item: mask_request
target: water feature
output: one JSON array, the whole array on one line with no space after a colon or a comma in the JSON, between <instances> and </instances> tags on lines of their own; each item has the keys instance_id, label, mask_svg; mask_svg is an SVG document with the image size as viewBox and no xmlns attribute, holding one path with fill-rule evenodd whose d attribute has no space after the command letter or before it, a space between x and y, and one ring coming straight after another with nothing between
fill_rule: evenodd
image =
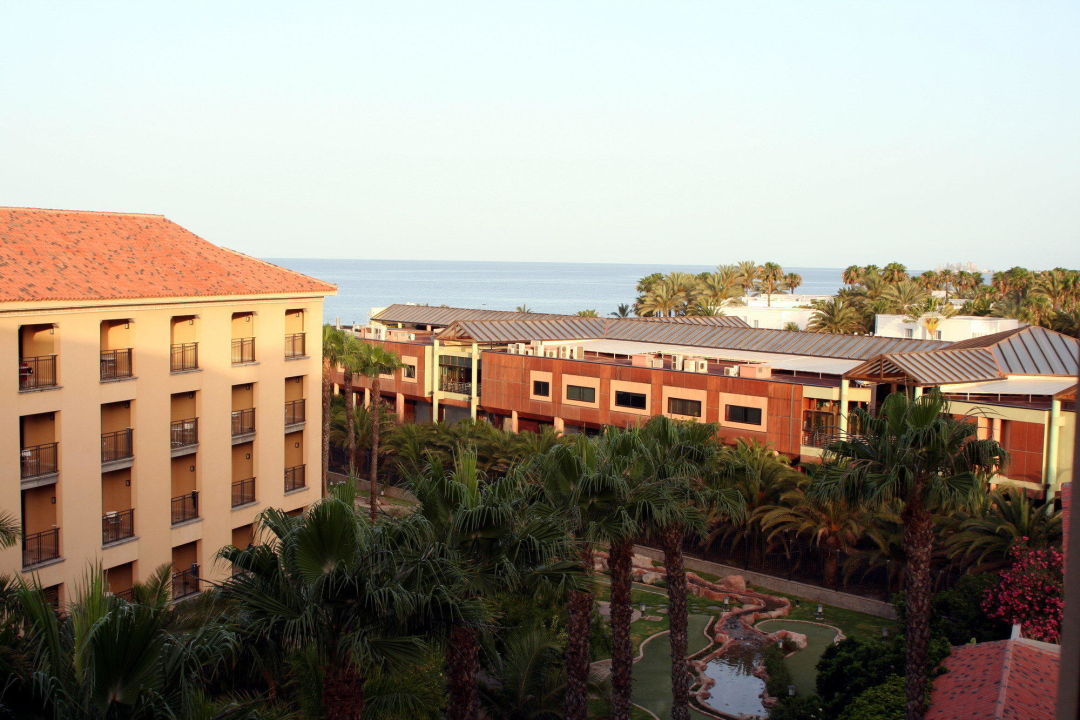
<instances>
[{"instance_id":1,"label":"water feature","mask_svg":"<svg viewBox=\"0 0 1080 720\"><path fill-rule=\"evenodd\" d=\"M721 654L708 660L703 670L704 676L714 681L708 691L708 696L699 696L703 703L712 708L728 715L751 717L767 717L768 711L763 702L766 681L754 674L764 659L764 652L769 642L768 637L746 624L745 617L753 614L757 610L745 610L728 614L719 620L721 632L728 637L728 643Z\"/></svg>"}]
</instances>

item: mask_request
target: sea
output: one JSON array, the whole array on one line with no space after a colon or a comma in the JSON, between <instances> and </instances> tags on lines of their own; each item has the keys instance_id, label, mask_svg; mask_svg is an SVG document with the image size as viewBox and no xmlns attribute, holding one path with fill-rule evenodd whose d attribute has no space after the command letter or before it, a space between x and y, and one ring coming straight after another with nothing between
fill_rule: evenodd
<instances>
[{"instance_id":1,"label":"sea","mask_svg":"<svg viewBox=\"0 0 1080 720\"><path fill-rule=\"evenodd\" d=\"M651 273L687 272L697 273L715 270L715 266L701 265L503 262L278 258L266 258L269 262L337 284L337 295L325 299L324 322L366 323L372 308L407 302L509 311L523 305L535 312L571 314L592 308L605 317L623 303L633 304L637 280ZM833 295L842 285L842 269L786 267L784 271L800 273L804 281L796 293Z\"/></svg>"}]
</instances>

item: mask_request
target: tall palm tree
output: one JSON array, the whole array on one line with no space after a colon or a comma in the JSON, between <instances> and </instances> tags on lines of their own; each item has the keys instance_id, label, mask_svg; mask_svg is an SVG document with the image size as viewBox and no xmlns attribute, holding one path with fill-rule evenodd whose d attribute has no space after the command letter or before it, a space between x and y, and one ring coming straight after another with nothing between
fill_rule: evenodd
<instances>
[{"instance_id":1,"label":"tall palm tree","mask_svg":"<svg viewBox=\"0 0 1080 720\"><path fill-rule=\"evenodd\" d=\"M564 559L573 556L574 549L562 518L541 503L540 498L529 490L522 473L515 472L496 478L485 478L478 469L475 452L460 449L451 468L445 468L437 458L432 458L423 472L407 478L410 489L420 502L419 514L429 523L434 533L455 555L468 571L468 594L478 602L497 593L522 590L528 587L545 589L575 587L581 572L578 565ZM480 665L481 629L479 623L462 621L451 625L448 639L447 670L450 698L448 716L449 720L474 720L479 717L478 677Z\"/></svg>"},{"instance_id":2,"label":"tall palm tree","mask_svg":"<svg viewBox=\"0 0 1080 720\"><path fill-rule=\"evenodd\" d=\"M886 265L881 271L882 278L888 283L895 284L907 280L909 276L906 268L902 263L892 262Z\"/></svg>"},{"instance_id":3,"label":"tall palm tree","mask_svg":"<svg viewBox=\"0 0 1080 720\"><path fill-rule=\"evenodd\" d=\"M515 308L515 312L524 313L533 313L532 309L526 305L520 305Z\"/></svg>"},{"instance_id":4,"label":"tall palm tree","mask_svg":"<svg viewBox=\"0 0 1080 720\"><path fill-rule=\"evenodd\" d=\"M576 312L577 316L586 317L598 317L599 313L594 309L587 309Z\"/></svg>"},{"instance_id":5,"label":"tall palm tree","mask_svg":"<svg viewBox=\"0 0 1080 720\"><path fill-rule=\"evenodd\" d=\"M737 280L743 291L744 296L750 294L756 287L757 281L759 277L759 266L755 261L751 260L737 262L735 266L737 270Z\"/></svg>"},{"instance_id":6,"label":"tall palm tree","mask_svg":"<svg viewBox=\"0 0 1080 720\"><path fill-rule=\"evenodd\" d=\"M324 495L328 486L330 443L331 398L333 383L333 372L338 366L344 351L344 345L347 334L326 323L323 327L322 350L323 354L322 373L322 476L321 481Z\"/></svg>"},{"instance_id":7,"label":"tall palm tree","mask_svg":"<svg viewBox=\"0 0 1080 720\"><path fill-rule=\"evenodd\" d=\"M789 293L794 294L797 288L803 284L803 279L801 275L794 272L784 274L783 287L787 289Z\"/></svg>"},{"instance_id":8,"label":"tall palm tree","mask_svg":"<svg viewBox=\"0 0 1080 720\"><path fill-rule=\"evenodd\" d=\"M842 279L845 284L850 285L860 284L864 276L863 267L856 265L850 265L842 272Z\"/></svg>"},{"instance_id":9,"label":"tall palm tree","mask_svg":"<svg viewBox=\"0 0 1080 720\"><path fill-rule=\"evenodd\" d=\"M610 445L579 434L571 444L556 445L534 459L533 472L543 487L549 504L565 518L580 547L581 564L588 574L593 569L593 547L596 542L609 542L624 535L627 519L622 510L626 489L625 477L621 471L626 459L610 455ZM591 621L595 600L591 585L571 592L568 604L567 643L565 657L567 675L565 713L566 720L584 720L587 716L587 689L591 656Z\"/></svg>"},{"instance_id":10,"label":"tall palm tree","mask_svg":"<svg viewBox=\"0 0 1080 720\"><path fill-rule=\"evenodd\" d=\"M942 320L955 316L957 312L954 306L940 298L930 296L921 302L909 308L905 315L905 320L922 325L930 339L936 338L938 329Z\"/></svg>"},{"instance_id":11,"label":"tall palm tree","mask_svg":"<svg viewBox=\"0 0 1080 720\"><path fill-rule=\"evenodd\" d=\"M380 376L391 373L404 366L399 357L381 346L358 341L354 367L355 372L367 377L371 384L371 405L370 412L375 420L372 424L369 482L369 503L371 520L374 524L378 511L378 462L380 447L381 423L376 420L380 417L382 404Z\"/></svg>"},{"instance_id":12,"label":"tall palm tree","mask_svg":"<svg viewBox=\"0 0 1080 720\"><path fill-rule=\"evenodd\" d=\"M719 446L716 440L716 428L710 424L673 421L664 416L655 416L644 425L641 432L643 462L640 468L651 495L636 508L643 527L658 540L664 554L665 575L669 601L669 637L671 646L673 703L671 713L673 720L689 720L689 691L691 676L687 661L688 633L687 585L683 556L683 544L687 538L703 536L706 522L705 505L711 505L721 516L736 517L743 513L741 496L731 488L707 490L714 469Z\"/></svg>"},{"instance_id":13,"label":"tall palm tree","mask_svg":"<svg viewBox=\"0 0 1080 720\"><path fill-rule=\"evenodd\" d=\"M771 307L771 295L779 290L784 285L785 274L782 267L778 264L774 262L767 262L758 269L758 281L760 285L761 291L767 294L767 305Z\"/></svg>"},{"instance_id":14,"label":"tall palm tree","mask_svg":"<svg viewBox=\"0 0 1080 720\"><path fill-rule=\"evenodd\" d=\"M664 316L675 315L677 311L686 301L686 295L684 289L669 276L665 276L652 285L639 304L637 311L639 315L648 316Z\"/></svg>"},{"instance_id":15,"label":"tall palm tree","mask_svg":"<svg viewBox=\"0 0 1080 720\"><path fill-rule=\"evenodd\" d=\"M926 291L914 280L903 280L888 285L882 290L881 299L889 312L899 314L906 315L914 308L925 302L928 297Z\"/></svg>"},{"instance_id":16,"label":"tall palm tree","mask_svg":"<svg viewBox=\"0 0 1080 720\"><path fill-rule=\"evenodd\" d=\"M808 324L807 329L813 332L845 334L863 331L862 317L858 310L846 300L839 298L833 298L825 301L815 301L814 305L815 309Z\"/></svg>"},{"instance_id":17,"label":"tall palm tree","mask_svg":"<svg viewBox=\"0 0 1080 720\"><path fill-rule=\"evenodd\" d=\"M265 510L259 517L268 542L241 549L228 545L218 553L238 571L222 584L221 593L237 610L237 624L253 642L271 641L285 657L292 677L315 674L319 687L319 701L327 717L360 720L365 717L368 681L377 676L396 672L426 660L428 647L423 637L433 635L439 627L484 617L484 608L466 595L464 572L422 516L386 517L373 525L365 521L355 507L355 488L352 481L334 488L330 496L313 505L303 516L293 518L276 509Z\"/></svg>"},{"instance_id":18,"label":"tall palm tree","mask_svg":"<svg viewBox=\"0 0 1080 720\"><path fill-rule=\"evenodd\" d=\"M840 439L826 447L821 475L808 491L817 502L865 502L871 506L903 503L903 542L906 555L907 625L906 634L907 720L921 720L926 710L930 629L930 567L935 541L933 523L935 514L946 514L964 506L976 496L980 484L1007 461L1007 453L996 441L976 439L977 426L946 414L947 400L935 390L917 399L909 400L904 393L895 393L886 398L877 414L859 408L853 412L861 434Z\"/></svg>"},{"instance_id":19,"label":"tall palm tree","mask_svg":"<svg viewBox=\"0 0 1080 720\"><path fill-rule=\"evenodd\" d=\"M630 304L624 303L618 305L617 310L610 313L611 316L619 318L627 318L632 316L633 312L633 308Z\"/></svg>"},{"instance_id":20,"label":"tall palm tree","mask_svg":"<svg viewBox=\"0 0 1080 720\"><path fill-rule=\"evenodd\" d=\"M345 390L345 417L347 429L347 440L348 476L353 477L357 476L356 409L356 395L353 385L354 374L359 374L363 369L363 351L359 342L355 337L350 335L344 337L341 344L339 361L343 371L343 386Z\"/></svg>"},{"instance_id":21,"label":"tall palm tree","mask_svg":"<svg viewBox=\"0 0 1080 720\"><path fill-rule=\"evenodd\" d=\"M719 308L727 301L739 294L737 276L728 266L728 269L706 274L700 282L698 288L699 294L697 301L699 305Z\"/></svg>"}]
</instances>

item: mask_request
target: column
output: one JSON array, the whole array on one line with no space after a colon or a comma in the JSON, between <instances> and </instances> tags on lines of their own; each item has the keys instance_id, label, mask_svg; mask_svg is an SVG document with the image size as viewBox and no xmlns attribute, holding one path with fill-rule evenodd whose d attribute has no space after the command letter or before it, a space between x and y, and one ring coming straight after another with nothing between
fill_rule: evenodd
<instances>
[{"instance_id":1,"label":"column","mask_svg":"<svg viewBox=\"0 0 1080 720\"><path fill-rule=\"evenodd\" d=\"M471 344L471 359L472 361L470 375L470 414L472 419L476 420L479 395L478 373L479 357L479 347L477 343Z\"/></svg>"},{"instance_id":2,"label":"column","mask_svg":"<svg viewBox=\"0 0 1080 720\"><path fill-rule=\"evenodd\" d=\"M438 339L433 339L431 361L427 364L425 384L430 383L432 411L432 423L437 424L439 420L439 384L440 380L439 355L438 351L439 345Z\"/></svg>"},{"instance_id":3,"label":"column","mask_svg":"<svg viewBox=\"0 0 1080 720\"><path fill-rule=\"evenodd\" d=\"M519 418L517 410L511 410L511 432L519 432Z\"/></svg>"},{"instance_id":4,"label":"column","mask_svg":"<svg viewBox=\"0 0 1080 720\"><path fill-rule=\"evenodd\" d=\"M554 425L554 429L557 434L563 434L565 427L564 420L558 416L553 418Z\"/></svg>"},{"instance_id":5,"label":"column","mask_svg":"<svg viewBox=\"0 0 1080 720\"><path fill-rule=\"evenodd\" d=\"M405 414L405 397L403 393L397 392L395 398L395 410L399 423L404 422Z\"/></svg>"},{"instance_id":6,"label":"column","mask_svg":"<svg viewBox=\"0 0 1080 720\"><path fill-rule=\"evenodd\" d=\"M1048 421L1046 450L1047 456L1045 464L1046 474L1043 481L1047 486L1047 499L1051 498L1053 493L1057 486L1058 461L1057 457L1060 431L1059 424L1060 420L1061 400L1054 397L1051 402L1051 408L1048 415Z\"/></svg>"},{"instance_id":7,"label":"column","mask_svg":"<svg viewBox=\"0 0 1080 720\"><path fill-rule=\"evenodd\" d=\"M848 394L850 381L845 378L841 378L839 392L839 409L838 428L841 439L846 436L848 425Z\"/></svg>"},{"instance_id":8,"label":"column","mask_svg":"<svg viewBox=\"0 0 1080 720\"><path fill-rule=\"evenodd\" d=\"M923 395L923 387L916 385L913 389L913 398L917 400Z\"/></svg>"},{"instance_id":9,"label":"column","mask_svg":"<svg viewBox=\"0 0 1080 720\"><path fill-rule=\"evenodd\" d=\"M366 408L370 407L371 403L371 388L364 388L364 395L363 406Z\"/></svg>"}]
</instances>

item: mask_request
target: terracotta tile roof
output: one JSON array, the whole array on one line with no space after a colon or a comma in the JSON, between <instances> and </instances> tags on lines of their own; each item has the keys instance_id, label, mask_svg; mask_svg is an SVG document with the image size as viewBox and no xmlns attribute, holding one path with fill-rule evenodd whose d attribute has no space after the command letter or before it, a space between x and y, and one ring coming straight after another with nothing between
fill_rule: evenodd
<instances>
[{"instance_id":1,"label":"terracotta tile roof","mask_svg":"<svg viewBox=\"0 0 1080 720\"><path fill-rule=\"evenodd\" d=\"M947 673L935 679L929 708L924 720L1050 720L1054 717L1058 686L1059 646L1024 639L1016 639L954 647L944 663Z\"/></svg>"},{"instance_id":2,"label":"terracotta tile roof","mask_svg":"<svg viewBox=\"0 0 1080 720\"><path fill-rule=\"evenodd\" d=\"M0 301L90 300L293 293L333 294L336 286L207 242L161 215L1 207L0 212Z\"/></svg>"}]
</instances>

